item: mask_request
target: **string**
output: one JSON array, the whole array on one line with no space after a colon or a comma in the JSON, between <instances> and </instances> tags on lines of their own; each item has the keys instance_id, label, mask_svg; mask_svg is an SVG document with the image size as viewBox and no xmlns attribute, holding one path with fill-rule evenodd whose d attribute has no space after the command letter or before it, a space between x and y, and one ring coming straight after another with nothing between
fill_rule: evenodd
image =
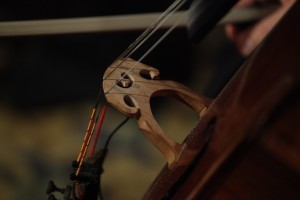
<instances>
[{"instance_id":1,"label":"string","mask_svg":"<svg viewBox=\"0 0 300 200\"><path fill-rule=\"evenodd\" d=\"M139 48L152 34L158 30L158 29L168 17L179 9L187 0L177 0L146 30L133 44L129 46L129 48L124 51L119 57L121 58L126 55L125 59L127 58ZM157 46L175 29L179 22L179 20L174 24L158 39L138 61L126 71L126 73L121 76L112 86L109 90L104 92L104 96L106 94L112 89L127 75L148 55L153 49ZM117 68L121 66L122 62L124 62L124 59L117 67ZM110 74L106 76L106 78L116 69L116 67ZM151 32L148 34L149 30ZM93 127L92 132L94 129Z\"/></svg>"},{"instance_id":2,"label":"string","mask_svg":"<svg viewBox=\"0 0 300 200\"><path fill-rule=\"evenodd\" d=\"M76 175L79 175L80 170L84 159L86 155L86 152L95 129L95 125L98 120L100 113L105 113L101 112L102 108L100 110L95 121L95 114L99 105L100 101L102 106L104 101L104 96L112 89L139 64L139 62L143 60L157 45L161 43L166 36L178 25L179 20L173 26L166 31L164 35L159 38L138 61L124 74L119 78L116 82L108 91L104 91L104 95L100 98L100 90L98 95L95 107L93 109L83 143L80 152L78 156L77 161L79 163L79 167L77 168ZM130 56L155 33L170 16L178 10L181 6L187 2L187 0L176 0L158 19L151 24L149 28L144 31L118 58L112 63L114 63L119 60L122 60L107 76L103 78L104 80L114 72L117 68L121 66L126 59ZM100 127L97 128L97 133L101 127L102 122L98 124ZM98 139L98 136L95 137ZM93 150L90 151L93 152Z\"/></svg>"},{"instance_id":3,"label":"string","mask_svg":"<svg viewBox=\"0 0 300 200\"><path fill-rule=\"evenodd\" d=\"M126 59L130 56L156 32L170 16L180 9L187 1L188 0L176 0L172 5L159 16L150 26L150 27L145 30L129 47L112 63L114 63L119 60L123 60L119 63L117 67L121 66ZM116 69L115 69L107 75L107 76L103 78L104 80L113 73Z\"/></svg>"},{"instance_id":4,"label":"string","mask_svg":"<svg viewBox=\"0 0 300 200\"><path fill-rule=\"evenodd\" d=\"M96 133L93 144L90 151L90 156L94 155L95 150L97 143L100 133L103 122L105 116L107 105L108 104L104 104L102 107L100 113L99 111L100 115L100 119L99 119L97 128Z\"/></svg>"},{"instance_id":5,"label":"string","mask_svg":"<svg viewBox=\"0 0 300 200\"><path fill-rule=\"evenodd\" d=\"M109 136L104 146L104 150L105 149L107 150L108 148L108 144L109 146L110 141L116 132L131 118L128 117L126 118L112 131Z\"/></svg>"},{"instance_id":6,"label":"string","mask_svg":"<svg viewBox=\"0 0 300 200\"><path fill-rule=\"evenodd\" d=\"M95 115L97 108L97 103L92 110L92 111L88 125L84 139L78 156L76 161L79 163L80 163L80 162L84 157L86 152L87 146L88 148L88 143L91 137L92 130L94 130L95 124Z\"/></svg>"},{"instance_id":7,"label":"string","mask_svg":"<svg viewBox=\"0 0 300 200\"><path fill-rule=\"evenodd\" d=\"M124 60L126 59L136 51L148 38L156 32L167 19L183 5L186 1L187 0L177 0L165 11L159 17L131 44L115 61L123 59ZM103 78L105 79L112 73L115 71L113 70L112 72L105 77ZM118 64L121 65L122 63Z\"/></svg>"},{"instance_id":8,"label":"string","mask_svg":"<svg viewBox=\"0 0 300 200\"><path fill-rule=\"evenodd\" d=\"M104 91L104 95L109 93L119 82L123 80L125 76L126 76L142 61L148 54L152 52L152 50L160 44L171 32L175 29L179 22L179 20L177 20L177 22L172 25L155 43L137 60L135 64L130 67L113 85L106 91ZM115 67L113 71L120 67L120 66L125 60L122 61L122 62ZM106 77L108 77L107 75Z\"/></svg>"}]
</instances>

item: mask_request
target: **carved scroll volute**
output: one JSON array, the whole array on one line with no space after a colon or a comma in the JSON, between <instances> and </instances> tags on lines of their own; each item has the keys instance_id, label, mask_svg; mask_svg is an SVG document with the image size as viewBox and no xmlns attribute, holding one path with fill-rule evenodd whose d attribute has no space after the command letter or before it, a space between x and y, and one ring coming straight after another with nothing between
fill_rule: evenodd
<instances>
[{"instance_id":1,"label":"carved scroll volute","mask_svg":"<svg viewBox=\"0 0 300 200\"><path fill-rule=\"evenodd\" d=\"M179 158L184 148L184 146L171 139L162 129L156 121L151 111L150 101L151 97L160 96L172 96L183 102L192 108L200 117L205 114L206 109L210 103L210 100L204 97L199 96L183 85L172 81L156 80L160 72L156 69L130 59L125 60L120 60L112 64L106 71L104 75L103 85L104 93L108 102L114 107L127 116L136 118L140 129L145 135L158 149L164 156L171 167Z\"/></svg>"}]
</instances>

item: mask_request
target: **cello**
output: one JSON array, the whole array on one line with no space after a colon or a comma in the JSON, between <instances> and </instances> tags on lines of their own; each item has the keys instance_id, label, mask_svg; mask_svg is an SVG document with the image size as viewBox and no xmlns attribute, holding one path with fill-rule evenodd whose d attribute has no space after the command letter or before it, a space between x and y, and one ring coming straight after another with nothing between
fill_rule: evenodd
<instances>
[{"instance_id":1,"label":"cello","mask_svg":"<svg viewBox=\"0 0 300 200\"><path fill-rule=\"evenodd\" d=\"M126 115L137 119L139 127L155 146L160 150L167 160L167 164L158 175L142 199L298 199L300 195L300 139L299 135L300 129L297 123L300 112L299 80L300 74L299 64L300 28L296 26L300 18L300 4L298 0L264 41L246 61L218 96L212 100L195 94L184 86L175 82L156 80L160 71L129 59L119 60L108 68L104 76L104 92L108 102ZM171 95L187 104L198 113L201 119L194 129L181 144L174 142L154 121L149 104L149 98L154 96ZM93 182L88 176L88 183L82 199L97 199L97 193L98 181ZM100 165L96 162L92 162L92 166L86 165L83 171ZM83 176L76 176L74 181L85 181ZM100 163L106 153L104 150L99 157ZM73 165L78 169L78 162ZM100 169L95 175L101 174ZM139 89L143 91L141 96Z\"/></svg>"}]
</instances>

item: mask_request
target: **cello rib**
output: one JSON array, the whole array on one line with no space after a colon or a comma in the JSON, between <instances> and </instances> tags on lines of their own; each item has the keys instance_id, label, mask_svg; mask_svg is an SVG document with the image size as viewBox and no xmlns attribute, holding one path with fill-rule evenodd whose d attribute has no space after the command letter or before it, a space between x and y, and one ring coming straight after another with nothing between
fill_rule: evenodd
<instances>
[{"instance_id":1,"label":"cello rib","mask_svg":"<svg viewBox=\"0 0 300 200\"><path fill-rule=\"evenodd\" d=\"M214 119L213 127L209 129L211 138L205 150L201 149L200 153L193 163L194 168L188 167L171 171L165 168L158 176L145 195L143 199L299 199L300 193L300 133L299 123L300 107L300 38L300 28L297 24L300 17L300 3L298 0L288 13L283 18L259 48L253 53L210 106L205 117L188 137L186 141L187 148L196 148L197 141L193 140L203 134L207 134L209 122ZM168 177L169 182L165 181Z\"/></svg>"}]
</instances>

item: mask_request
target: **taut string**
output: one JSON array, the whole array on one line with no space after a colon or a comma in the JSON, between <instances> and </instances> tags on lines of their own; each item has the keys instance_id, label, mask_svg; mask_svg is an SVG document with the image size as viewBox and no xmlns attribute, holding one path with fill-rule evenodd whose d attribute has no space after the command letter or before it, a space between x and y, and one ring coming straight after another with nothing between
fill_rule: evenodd
<instances>
[{"instance_id":1,"label":"taut string","mask_svg":"<svg viewBox=\"0 0 300 200\"><path fill-rule=\"evenodd\" d=\"M123 61L130 57L134 52L152 36L163 24L166 20L183 6L187 1L188 0L176 0L173 4L158 17L136 40L113 62L115 62L119 60L123 60L117 66L117 68L122 65ZM115 69L107 75L107 76L103 78L105 80L111 74L115 71ZM173 29L174 25L173 26L168 29L168 30ZM176 24L178 24L179 20L178 21Z\"/></svg>"},{"instance_id":2,"label":"taut string","mask_svg":"<svg viewBox=\"0 0 300 200\"><path fill-rule=\"evenodd\" d=\"M76 161L80 163L75 175L78 175L80 171L82 163L86 155L86 152L95 129L95 126L98 120L101 110L97 111L99 102L102 108L105 101L104 99L104 95L108 93L114 87L127 75L137 66L139 62L140 62L157 46L172 32L178 24L179 20L175 24L168 29L140 58L136 62L136 64L132 65L116 82L109 90L105 91L103 96L99 95L101 92L100 90L97 98L96 105L94 106L84 140L78 157ZM121 61L107 76L102 79L106 80L115 70L121 66L124 61L128 58L148 40L163 24L168 18L182 7L188 0L176 0L167 10L163 12L161 16L156 20L124 51L114 62L121 60ZM95 117L95 112L97 112L97 117Z\"/></svg>"}]
</instances>

